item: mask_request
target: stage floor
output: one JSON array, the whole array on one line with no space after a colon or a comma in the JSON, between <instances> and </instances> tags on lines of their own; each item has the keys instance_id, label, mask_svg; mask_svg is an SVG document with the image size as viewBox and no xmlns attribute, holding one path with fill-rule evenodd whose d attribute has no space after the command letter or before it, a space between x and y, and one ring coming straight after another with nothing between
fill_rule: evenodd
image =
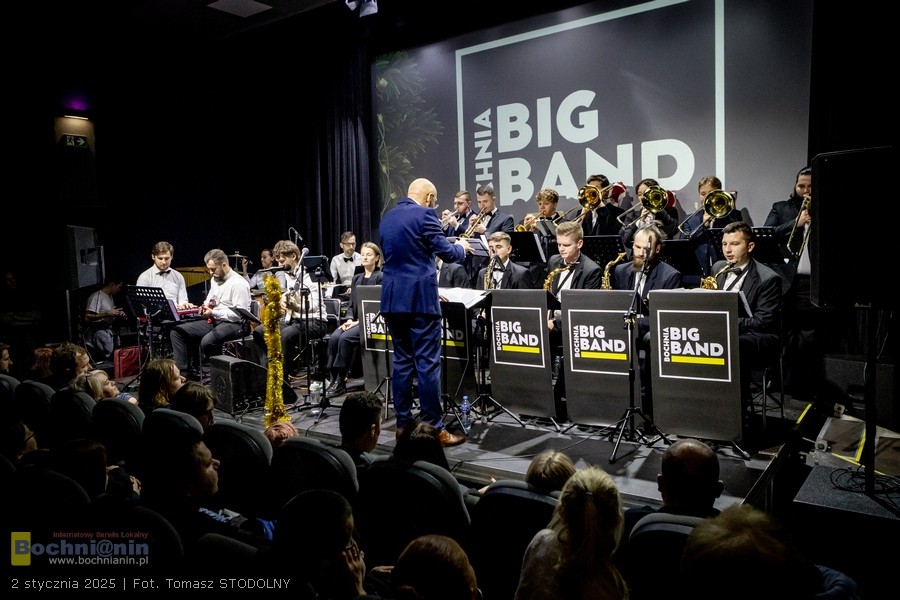
<instances>
[{"instance_id":1,"label":"stage floor","mask_svg":"<svg viewBox=\"0 0 900 600\"><path fill-rule=\"evenodd\" d=\"M451 469L459 481L473 488L487 485L493 479L510 479L523 480L531 458L545 449L561 450L571 456L579 468L590 464L602 467L613 476L627 506L648 505L657 506L661 503L655 480L666 444L658 435L653 439L639 439L630 426L618 426L614 423L604 427L574 425L570 423L556 424L552 420L531 418L521 415L512 416L488 402L490 413L476 419L464 444L445 449ZM786 455L784 442L794 422L769 414L766 434L759 448L751 450L738 444L707 440L718 452L725 491L716 503L720 507L747 501L762 508L767 502L772 481ZM340 441L338 415L344 396L333 398L322 416L320 406L308 404L305 380L291 380L297 399L285 398L285 406L300 434L335 443ZM395 423L392 407L388 408L375 454L390 454L395 444ZM216 419L233 419L263 429L264 409L254 406L245 412L237 412L233 415L216 410ZM457 433L462 430L451 410L444 415L449 430ZM348 393L365 389L361 378L348 380ZM679 437L669 434L665 438L674 442ZM621 431L622 438L617 448L616 441Z\"/></svg>"}]
</instances>

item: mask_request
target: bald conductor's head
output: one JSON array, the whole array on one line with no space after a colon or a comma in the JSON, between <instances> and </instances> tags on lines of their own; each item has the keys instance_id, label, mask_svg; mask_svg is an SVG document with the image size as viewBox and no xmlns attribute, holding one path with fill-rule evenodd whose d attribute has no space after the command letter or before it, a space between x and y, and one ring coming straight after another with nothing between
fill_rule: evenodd
<instances>
[{"instance_id":1,"label":"bald conductor's head","mask_svg":"<svg viewBox=\"0 0 900 600\"><path fill-rule=\"evenodd\" d=\"M420 178L415 180L410 184L407 195L419 205L433 208L436 204L436 188L432 182L424 178Z\"/></svg>"}]
</instances>

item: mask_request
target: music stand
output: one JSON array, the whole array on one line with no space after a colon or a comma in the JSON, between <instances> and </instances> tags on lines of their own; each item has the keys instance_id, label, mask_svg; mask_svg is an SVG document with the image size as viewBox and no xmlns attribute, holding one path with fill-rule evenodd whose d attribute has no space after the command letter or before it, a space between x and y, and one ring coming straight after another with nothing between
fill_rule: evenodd
<instances>
[{"instance_id":1,"label":"music stand","mask_svg":"<svg viewBox=\"0 0 900 600\"><path fill-rule=\"evenodd\" d=\"M584 254L593 260L599 265L604 266L611 261L617 258L620 253L626 252L622 237L617 235L601 235L599 236L584 236L581 250Z\"/></svg>"},{"instance_id":2,"label":"music stand","mask_svg":"<svg viewBox=\"0 0 900 600\"><path fill-rule=\"evenodd\" d=\"M517 263L546 263L547 259L538 233L534 232L509 232L512 250L510 258ZM539 223L550 222L548 221L540 221Z\"/></svg>"},{"instance_id":3,"label":"music stand","mask_svg":"<svg viewBox=\"0 0 900 600\"><path fill-rule=\"evenodd\" d=\"M666 240L660 258L661 261L665 262L680 272L683 277L688 276L695 276L700 277L704 274L698 261L695 249L696 242L694 240L680 239L678 240ZM702 240L698 243L707 243Z\"/></svg>"},{"instance_id":4,"label":"music stand","mask_svg":"<svg viewBox=\"0 0 900 600\"><path fill-rule=\"evenodd\" d=\"M125 297L132 314L136 316L143 315L146 320L146 331L148 351L147 356L141 359L141 367L138 374L126 387L131 385L140 378L147 362L154 357L153 340L153 319L162 314L161 320L178 321L177 312L172 315L172 310L162 288L128 285L125 289Z\"/></svg>"},{"instance_id":5,"label":"music stand","mask_svg":"<svg viewBox=\"0 0 900 600\"><path fill-rule=\"evenodd\" d=\"M752 252L753 258L765 264L783 264L783 255L779 244L775 236L775 231L774 227L754 227L754 248Z\"/></svg>"},{"instance_id":6,"label":"music stand","mask_svg":"<svg viewBox=\"0 0 900 600\"><path fill-rule=\"evenodd\" d=\"M487 243L485 238L483 235L479 237L464 238L471 248L471 255L486 258L489 256L489 252L487 248ZM454 242L460 238L455 237L448 237L448 241Z\"/></svg>"}]
</instances>

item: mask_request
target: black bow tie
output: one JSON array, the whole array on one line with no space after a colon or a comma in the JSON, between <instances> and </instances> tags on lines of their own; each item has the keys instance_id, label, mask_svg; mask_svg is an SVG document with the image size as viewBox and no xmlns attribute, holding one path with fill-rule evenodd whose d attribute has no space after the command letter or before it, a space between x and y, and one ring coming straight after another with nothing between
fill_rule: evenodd
<instances>
[{"instance_id":1,"label":"black bow tie","mask_svg":"<svg viewBox=\"0 0 900 600\"><path fill-rule=\"evenodd\" d=\"M159 271L158 275L164 275L170 273L171 269L168 269L164 271Z\"/></svg>"},{"instance_id":2,"label":"black bow tie","mask_svg":"<svg viewBox=\"0 0 900 600\"><path fill-rule=\"evenodd\" d=\"M493 271L498 272L505 272L505 268L501 265L496 265L493 267Z\"/></svg>"},{"instance_id":3,"label":"black bow tie","mask_svg":"<svg viewBox=\"0 0 900 600\"><path fill-rule=\"evenodd\" d=\"M354 258L353 257L349 257L351 258L344 257L344 261L347 262L353 262Z\"/></svg>"}]
</instances>

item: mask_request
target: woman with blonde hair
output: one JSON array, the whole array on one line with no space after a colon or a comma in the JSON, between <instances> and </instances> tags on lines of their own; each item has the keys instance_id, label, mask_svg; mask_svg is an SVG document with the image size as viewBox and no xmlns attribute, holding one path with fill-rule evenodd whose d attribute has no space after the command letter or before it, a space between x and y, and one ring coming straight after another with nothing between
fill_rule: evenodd
<instances>
[{"instance_id":1,"label":"woman with blonde hair","mask_svg":"<svg viewBox=\"0 0 900 600\"><path fill-rule=\"evenodd\" d=\"M140 376L140 383L138 391L138 404L147 416L156 408L169 406L171 398L184 383L185 379L181 374L174 360L169 358L154 358L148 362Z\"/></svg>"},{"instance_id":2,"label":"woman with blonde hair","mask_svg":"<svg viewBox=\"0 0 900 600\"><path fill-rule=\"evenodd\" d=\"M519 584L515 596L516 600L623 600L628 598L627 585L611 559L619 544L623 527L623 510L619 491L609 474L597 467L588 467L577 471L570 477L563 488L558 505L548 526L535 535L525 553Z\"/></svg>"}]
</instances>

